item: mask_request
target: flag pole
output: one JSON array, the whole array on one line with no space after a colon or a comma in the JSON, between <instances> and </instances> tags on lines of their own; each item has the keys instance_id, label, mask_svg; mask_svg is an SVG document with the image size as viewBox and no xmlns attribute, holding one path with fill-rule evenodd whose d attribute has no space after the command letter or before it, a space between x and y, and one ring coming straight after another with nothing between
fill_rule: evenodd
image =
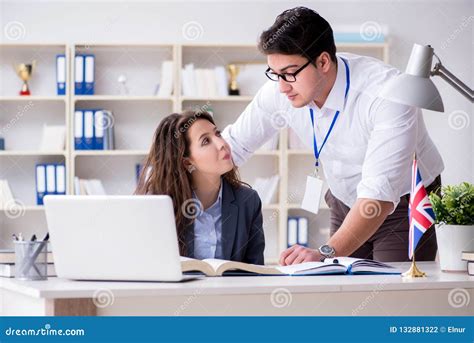
<instances>
[{"instance_id":1,"label":"flag pole","mask_svg":"<svg viewBox=\"0 0 474 343\"><path fill-rule=\"evenodd\" d=\"M411 278L422 277L426 277L426 273L425 273L418 269L415 262L415 252L413 252L412 263L409 270L401 275L404 277Z\"/></svg>"},{"instance_id":2,"label":"flag pole","mask_svg":"<svg viewBox=\"0 0 474 343\"><path fill-rule=\"evenodd\" d=\"M403 277L410 278L422 277L426 277L426 273L425 273L418 269L415 262L415 251L416 249L414 247L413 251L412 262L410 267L409 270L402 274ZM415 150L413 157L414 160L416 160L416 152Z\"/></svg>"}]
</instances>

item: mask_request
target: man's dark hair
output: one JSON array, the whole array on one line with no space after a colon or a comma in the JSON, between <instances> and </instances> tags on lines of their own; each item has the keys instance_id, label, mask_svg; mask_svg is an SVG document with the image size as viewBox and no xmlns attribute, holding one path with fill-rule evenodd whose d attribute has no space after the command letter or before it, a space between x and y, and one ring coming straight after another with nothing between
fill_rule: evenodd
<instances>
[{"instance_id":1,"label":"man's dark hair","mask_svg":"<svg viewBox=\"0 0 474 343\"><path fill-rule=\"evenodd\" d=\"M296 7L286 10L278 15L273 25L262 33L260 37L258 47L261 52L266 55L275 53L287 55L300 55L314 62L317 57L323 52L327 52L330 56L332 61L336 62L336 48L332 29L329 23L315 11L305 7Z\"/></svg>"}]
</instances>

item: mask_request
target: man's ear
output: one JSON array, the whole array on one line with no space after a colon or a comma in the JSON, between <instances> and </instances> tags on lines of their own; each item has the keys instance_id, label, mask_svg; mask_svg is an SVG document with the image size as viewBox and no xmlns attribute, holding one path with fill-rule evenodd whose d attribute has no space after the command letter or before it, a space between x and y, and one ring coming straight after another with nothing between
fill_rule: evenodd
<instances>
[{"instance_id":1,"label":"man's ear","mask_svg":"<svg viewBox=\"0 0 474 343\"><path fill-rule=\"evenodd\" d=\"M329 53L325 52L322 52L318 57L316 60L316 65L318 69L325 73L329 71L332 63L331 57L330 57Z\"/></svg>"}]
</instances>

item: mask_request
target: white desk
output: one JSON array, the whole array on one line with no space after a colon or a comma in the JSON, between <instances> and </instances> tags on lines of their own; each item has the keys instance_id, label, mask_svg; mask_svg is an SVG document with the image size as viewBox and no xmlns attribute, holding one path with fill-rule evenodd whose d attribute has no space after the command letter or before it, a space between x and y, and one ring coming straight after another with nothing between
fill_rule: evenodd
<instances>
[{"instance_id":1,"label":"white desk","mask_svg":"<svg viewBox=\"0 0 474 343\"><path fill-rule=\"evenodd\" d=\"M0 278L1 290L1 310L3 315L202 315L387 315L474 315L474 277L459 273L443 273L435 262L419 262L418 267L429 275L425 278L409 279L391 275L351 276L249 277L216 277L181 283L131 282L104 282L72 281L52 277L47 281L22 281ZM409 263L395 264L407 271Z\"/></svg>"}]
</instances>

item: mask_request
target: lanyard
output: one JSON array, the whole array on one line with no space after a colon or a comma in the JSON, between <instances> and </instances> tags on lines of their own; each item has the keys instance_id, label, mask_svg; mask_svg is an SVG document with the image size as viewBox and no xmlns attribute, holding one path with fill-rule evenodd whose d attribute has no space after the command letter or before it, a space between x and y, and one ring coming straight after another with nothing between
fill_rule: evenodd
<instances>
[{"instance_id":1,"label":"lanyard","mask_svg":"<svg viewBox=\"0 0 474 343\"><path fill-rule=\"evenodd\" d=\"M314 118L313 109L310 108L310 115L312 124L313 132L313 145L315 158L316 162L315 161L316 173L317 173L319 165L319 157L322 150L331 132L338 117L340 112L339 110L336 112L332 122L327 133L319 150L318 149L317 144L316 135L314 131ZM346 71L346 82L345 99L346 103L349 88L350 84L350 79L349 68L347 62L343 59L342 59L344 63Z\"/></svg>"}]
</instances>

